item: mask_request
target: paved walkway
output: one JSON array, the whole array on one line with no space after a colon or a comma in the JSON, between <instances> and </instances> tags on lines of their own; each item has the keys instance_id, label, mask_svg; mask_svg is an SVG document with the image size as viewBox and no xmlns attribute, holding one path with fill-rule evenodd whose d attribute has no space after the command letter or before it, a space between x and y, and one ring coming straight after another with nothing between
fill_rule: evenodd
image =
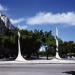
<instances>
[{"instance_id":1,"label":"paved walkway","mask_svg":"<svg viewBox=\"0 0 75 75\"><path fill-rule=\"evenodd\" d=\"M51 60L31 60L19 61L0 61L0 64L8 64L8 63L12 64L17 63L15 64L24 63L37 64L75 64L75 60L71 60L63 59L55 59L55 58Z\"/></svg>"}]
</instances>

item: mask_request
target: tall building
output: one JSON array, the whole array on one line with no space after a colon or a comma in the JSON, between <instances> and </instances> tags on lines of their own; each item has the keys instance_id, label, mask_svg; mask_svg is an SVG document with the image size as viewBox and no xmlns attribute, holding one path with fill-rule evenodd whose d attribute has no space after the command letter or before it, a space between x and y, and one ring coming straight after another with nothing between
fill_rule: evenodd
<instances>
[{"instance_id":1,"label":"tall building","mask_svg":"<svg viewBox=\"0 0 75 75\"><path fill-rule=\"evenodd\" d=\"M1 20L4 22L5 26L5 27L10 29L10 25L11 25L9 18L5 15L1 13L0 16Z\"/></svg>"},{"instance_id":2,"label":"tall building","mask_svg":"<svg viewBox=\"0 0 75 75\"><path fill-rule=\"evenodd\" d=\"M0 13L0 32L6 31L4 30L7 28L12 30L17 29L16 27L11 24L10 20L7 16L2 13Z\"/></svg>"},{"instance_id":3,"label":"tall building","mask_svg":"<svg viewBox=\"0 0 75 75\"><path fill-rule=\"evenodd\" d=\"M4 32L6 28L4 23L1 19L0 17L0 34L4 33Z\"/></svg>"}]
</instances>

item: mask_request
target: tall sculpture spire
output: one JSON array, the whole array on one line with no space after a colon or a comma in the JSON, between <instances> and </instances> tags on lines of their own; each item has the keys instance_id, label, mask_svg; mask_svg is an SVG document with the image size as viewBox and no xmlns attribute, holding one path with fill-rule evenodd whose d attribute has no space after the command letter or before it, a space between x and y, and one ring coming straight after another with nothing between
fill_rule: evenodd
<instances>
[{"instance_id":1,"label":"tall sculpture spire","mask_svg":"<svg viewBox=\"0 0 75 75\"><path fill-rule=\"evenodd\" d=\"M25 60L21 54L20 42L20 33L18 29L18 55L16 59L14 60L19 61L25 61Z\"/></svg>"},{"instance_id":2,"label":"tall sculpture spire","mask_svg":"<svg viewBox=\"0 0 75 75\"><path fill-rule=\"evenodd\" d=\"M55 55L56 59L61 59L58 52L58 28L56 26L56 34L55 38L56 42L56 57Z\"/></svg>"}]
</instances>

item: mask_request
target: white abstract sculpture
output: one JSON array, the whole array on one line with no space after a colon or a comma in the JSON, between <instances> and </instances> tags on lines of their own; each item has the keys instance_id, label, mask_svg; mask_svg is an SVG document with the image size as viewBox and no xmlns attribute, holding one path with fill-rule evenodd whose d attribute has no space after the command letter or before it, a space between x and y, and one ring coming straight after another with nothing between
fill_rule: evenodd
<instances>
[{"instance_id":1,"label":"white abstract sculpture","mask_svg":"<svg viewBox=\"0 0 75 75\"><path fill-rule=\"evenodd\" d=\"M55 58L57 59L61 59L58 52L58 30L56 26L56 37L55 35L56 43L56 54Z\"/></svg>"},{"instance_id":2,"label":"white abstract sculpture","mask_svg":"<svg viewBox=\"0 0 75 75\"><path fill-rule=\"evenodd\" d=\"M20 33L18 29L18 55L16 59L14 60L19 61L26 61L21 54L20 42Z\"/></svg>"}]
</instances>

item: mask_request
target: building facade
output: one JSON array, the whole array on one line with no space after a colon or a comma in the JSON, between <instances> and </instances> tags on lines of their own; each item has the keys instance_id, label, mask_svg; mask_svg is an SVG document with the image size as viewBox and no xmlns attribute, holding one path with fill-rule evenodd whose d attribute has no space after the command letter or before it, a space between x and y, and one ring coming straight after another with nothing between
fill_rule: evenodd
<instances>
[{"instance_id":1,"label":"building facade","mask_svg":"<svg viewBox=\"0 0 75 75\"><path fill-rule=\"evenodd\" d=\"M16 27L12 25L9 18L5 15L1 13L0 14L0 34L4 32L6 28L13 30L17 28Z\"/></svg>"}]
</instances>

